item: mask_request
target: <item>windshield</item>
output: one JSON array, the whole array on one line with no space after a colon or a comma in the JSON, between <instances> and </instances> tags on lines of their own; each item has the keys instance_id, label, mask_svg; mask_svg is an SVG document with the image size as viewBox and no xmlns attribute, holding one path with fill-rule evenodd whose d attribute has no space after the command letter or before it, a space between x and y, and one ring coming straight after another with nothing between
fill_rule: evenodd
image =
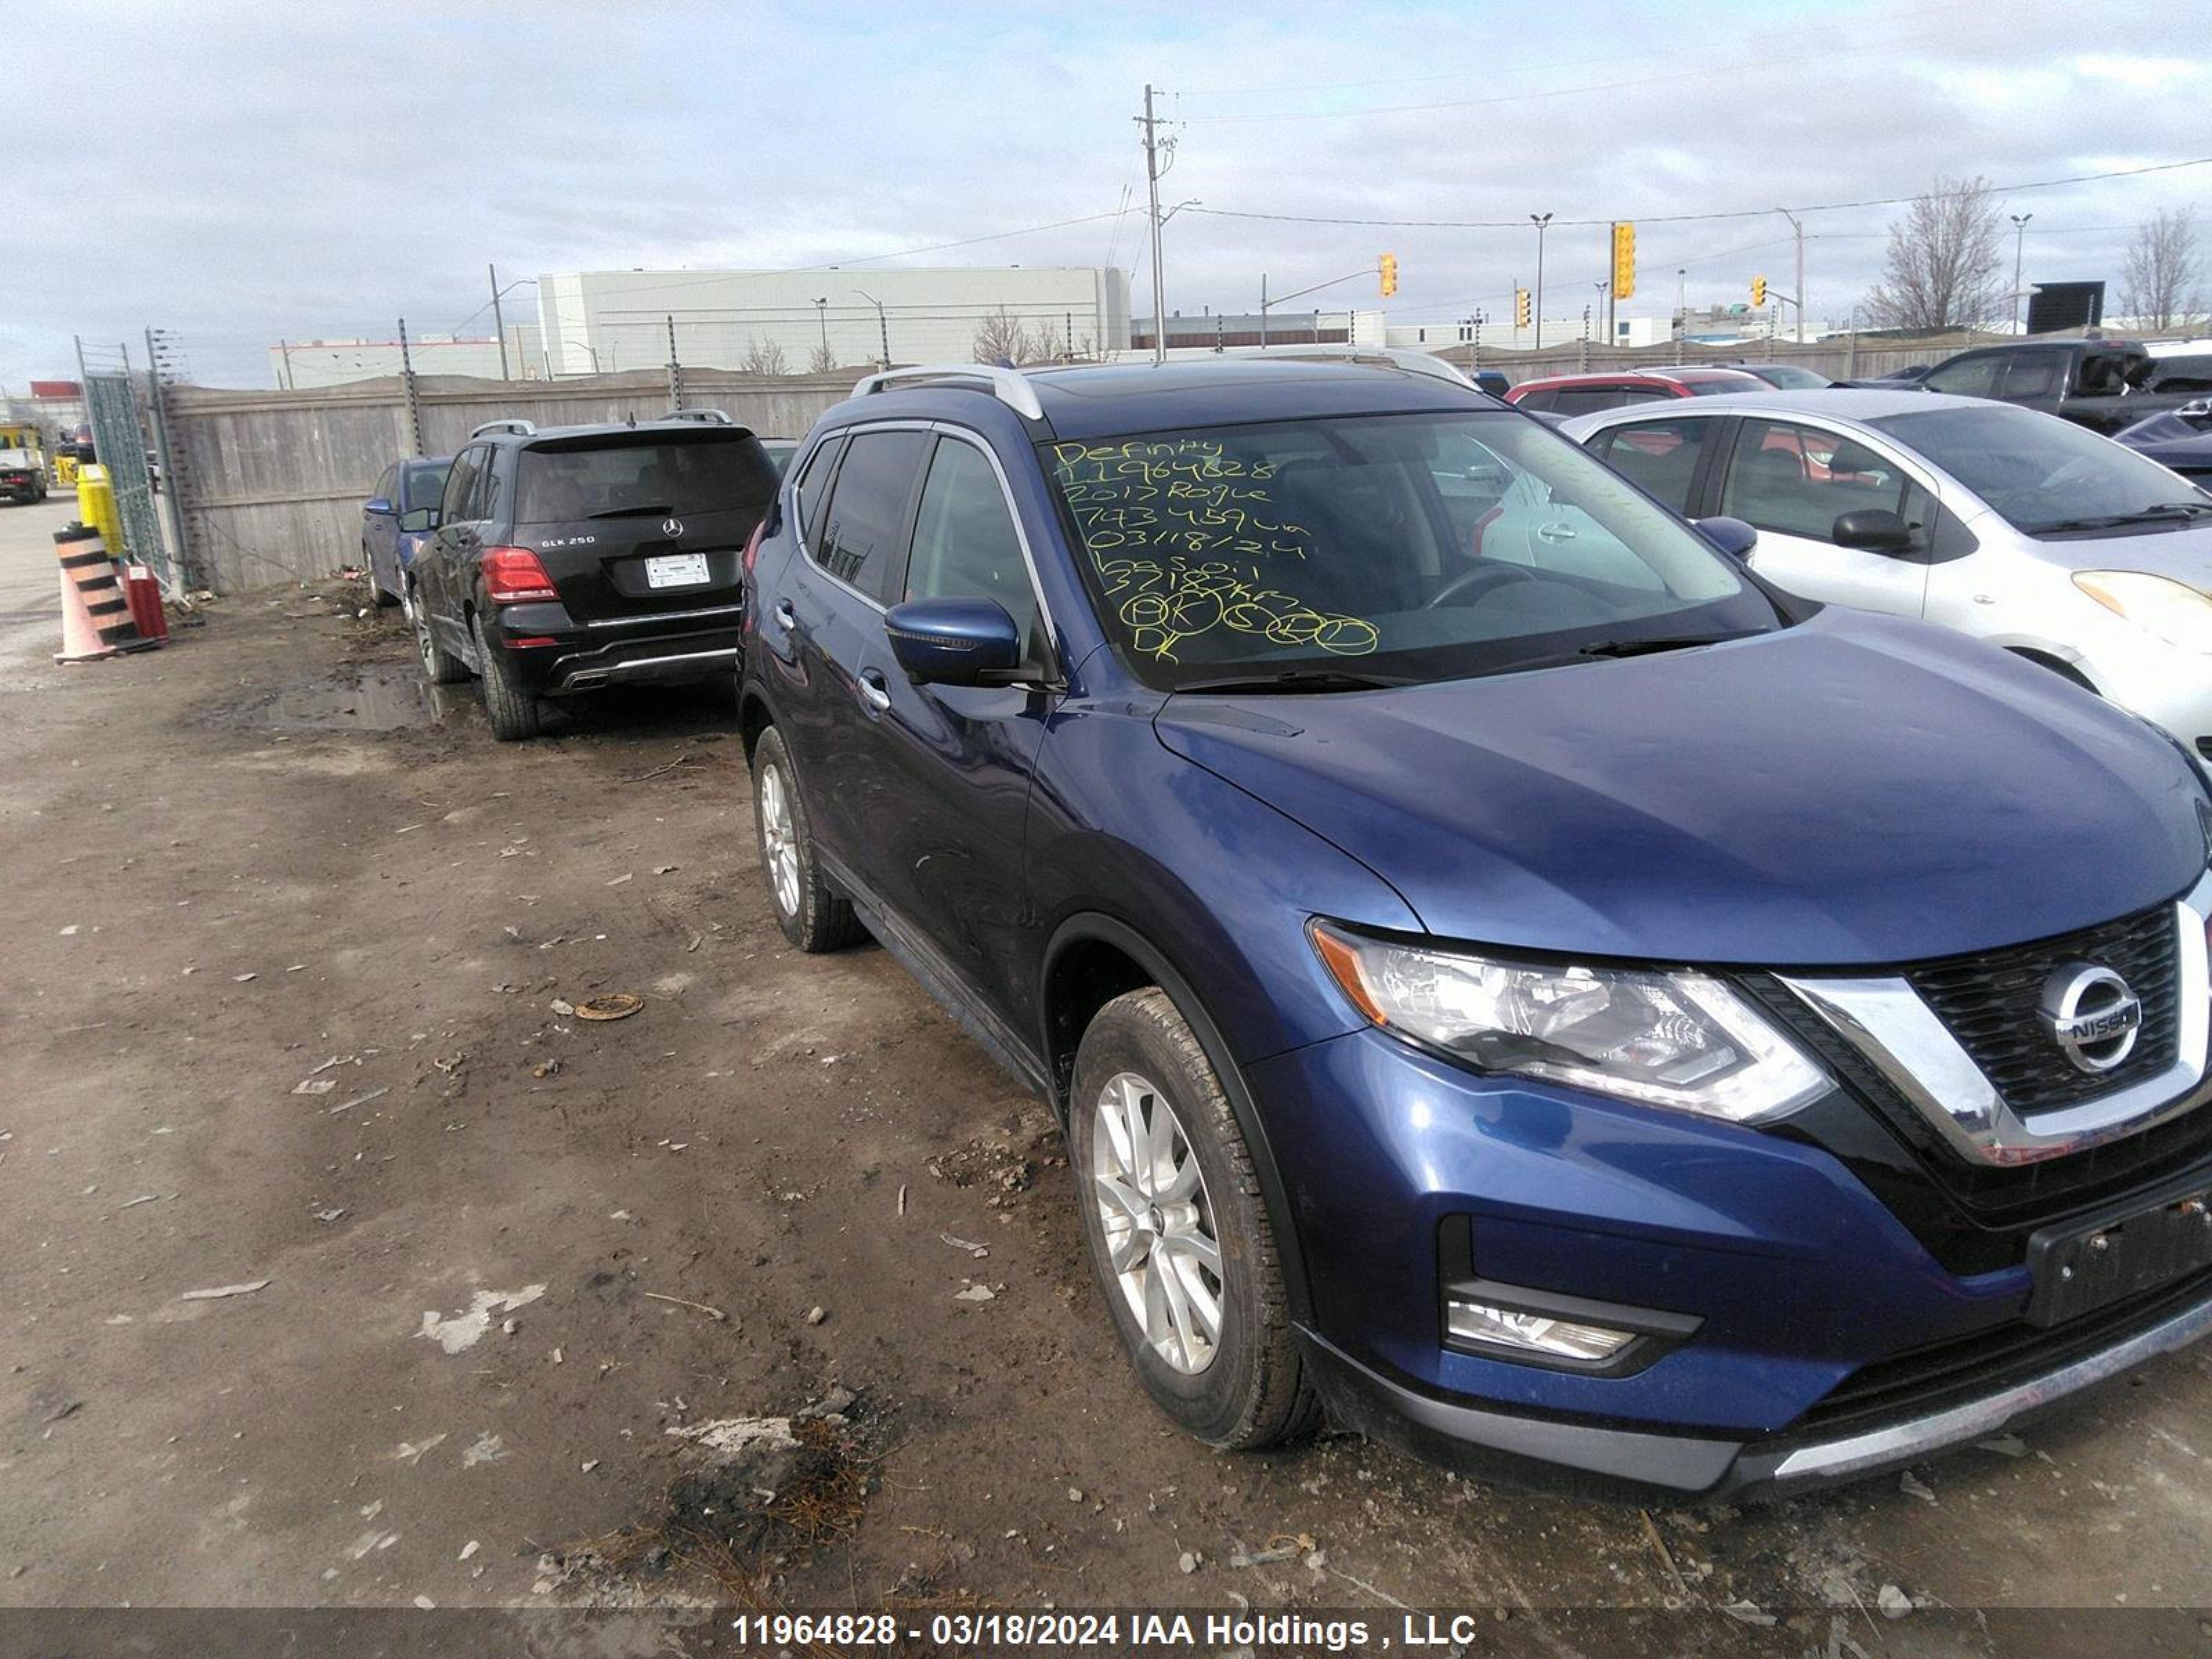
<instances>
[{"instance_id":1,"label":"windshield","mask_svg":"<svg viewBox=\"0 0 2212 1659\"><path fill-rule=\"evenodd\" d=\"M1834 384L1830 377L1814 370L1797 366L1777 364L1769 364L1745 371L1774 387L1789 390L1816 389Z\"/></svg>"},{"instance_id":2,"label":"windshield","mask_svg":"<svg viewBox=\"0 0 2212 1659\"><path fill-rule=\"evenodd\" d=\"M777 489L777 471L758 441L749 434L707 428L696 433L595 440L586 447L534 447L524 451L520 469L517 522L550 523L655 514L681 516L740 510L765 513Z\"/></svg>"},{"instance_id":3,"label":"windshield","mask_svg":"<svg viewBox=\"0 0 2212 1659\"><path fill-rule=\"evenodd\" d=\"M1966 486L2013 526L2031 534L2142 513L2146 509L2173 503L2212 503L2211 499L2159 464L2066 421L2035 411L1991 404L1876 417L1869 423L1911 447Z\"/></svg>"},{"instance_id":4,"label":"windshield","mask_svg":"<svg viewBox=\"0 0 2212 1659\"><path fill-rule=\"evenodd\" d=\"M447 459L434 464L403 469L402 489L405 498L400 504L401 510L409 512L440 506L451 461Z\"/></svg>"},{"instance_id":5,"label":"windshield","mask_svg":"<svg viewBox=\"0 0 2212 1659\"><path fill-rule=\"evenodd\" d=\"M1520 667L1631 639L1723 637L1778 626L1775 606L1702 538L1579 448L1524 416L1502 412L1328 418L1047 444L1042 452L1081 538L1083 573L1112 640L1146 682L1164 689L1224 678L1318 671L1390 681L1443 679Z\"/></svg>"}]
</instances>

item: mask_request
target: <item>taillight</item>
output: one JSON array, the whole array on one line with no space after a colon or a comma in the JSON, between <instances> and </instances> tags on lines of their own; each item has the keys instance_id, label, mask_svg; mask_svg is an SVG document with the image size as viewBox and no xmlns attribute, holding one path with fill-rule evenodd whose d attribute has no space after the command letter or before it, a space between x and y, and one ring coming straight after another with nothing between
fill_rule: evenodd
<instances>
[{"instance_id":1,"label":"taillight","mask_svg":"<svg viewBox=\"0 0 2212 1659\"><path fill-rule=\"evenodd\" d=\"M742 568L749 578L754 571L759 550L767 526L767 520L765 516L756 527L745 544L742 556Z\"/></svg>"},{"instance_id":2,"label":"taillight","mask_svg":"<svg viewBox=\"0 0 2212 1659\"><path fill-rule=\"evenodd\" d=\"M495 546L483 550L480 563L488 597L494 602L503 604L557 599L557 593L536 550L512 546Z\"/></svg>"}]
</instances>

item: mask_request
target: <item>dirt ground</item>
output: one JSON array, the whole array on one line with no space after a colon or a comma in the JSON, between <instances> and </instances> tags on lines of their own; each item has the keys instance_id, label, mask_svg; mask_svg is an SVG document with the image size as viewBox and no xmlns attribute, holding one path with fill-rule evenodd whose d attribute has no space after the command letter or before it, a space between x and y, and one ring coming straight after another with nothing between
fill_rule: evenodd
<instances>
[{"instance_id":1,"label":"dirt ground","mask_svg":"<svg viewBox=\"0 0 2212 1659\"><path fill-rule=\"evenodd\" d=\"M429 706L395 612L356 617L357 586L226 598L162 652L64 668L51 662L55 506L0 509L0 863L8 884L0 1102L0 1607L672 1606L735 1593L693 1559L658 1551L686 1428L850 1395L836 1491L759 1535L741 1564L769 1606L911 1607L1502 1607L1538 1627L1563 1609L1686 1607L1784 1617L1793 1649L1893 1650L1946 1609L2212 1604L2212 1355L2182 1355L2009 1443L1848 1491L1774 1507L1645 1514L1476 1486L1340 1437L1266 1458L1217 1456L1170 1431L1132 1384L1080 1254L1067 1172L1043 1108L992 1065L880 950L808 959L785 946L764 902L731 701L708 690L611 699L533 746L495 746L466 688ZM595 1024L562 1010L615 991L645 1000L635 1018ZM1876 1612L1887 1585L1919 1609L1893 1622ZM1996 1650L1954 1620L1960 1650Z\"/></svg>"}]
</instances>

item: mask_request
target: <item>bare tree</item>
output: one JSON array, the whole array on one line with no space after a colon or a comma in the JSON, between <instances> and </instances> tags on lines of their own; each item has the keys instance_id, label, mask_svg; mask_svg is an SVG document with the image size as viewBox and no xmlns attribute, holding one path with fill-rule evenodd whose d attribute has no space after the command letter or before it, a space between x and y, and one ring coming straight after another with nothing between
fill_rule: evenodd
<instances>
[{"instance_id":1,"label":"bare tree","mask_svg":"<svg viewBox=\"0 0 2212 1659\"><path fill-rule=\"evenodd\" d=\"M743 372L763 375L784 375L791 373L787 356L781 345L774 341L763 342L756 339L750 341L738 366Z\"/></svg>"},{"instance_id":2,"label":"bare tree","mask_svg":"<svg viewBox=\"0 0 2212 1659\"><path fill-rule=\"evenodd\" d=\"M809 374L821 374L833 372L839 368L838 361L833 350L825 344L820 344L809 355L808 369Z\"/></svg>"},{"instance_id":3,"label":"bare tree","mask_svg":"<svg viewBox=\"0 0 2212 1659\"><path fill-rule=\"evenodd\" d=\"M1937 333L1974 328L2002 315L2005 309L1996 208L1988 179L1939 179L1929 193L1915 199L1890 231L1882 283L1869 295L1866 307L1879 325L1908 331Z\"/></svg>"},{"instance_id":4,"label":"bare tree","mask_svg":"<svg viewBox=\"0 0 2212 1659\"><path fill-rule=\"evenodd\" d=\"M2203 302L2195 223L2189 209L2164 210L2138 225L2122 263L2123 307L2132 327L2148 331L2164 331L2186 326Z\"/></svg>"},{"instance_id":5,"label":"bare tree","mask_svg":"<svg viewBox=\"0 0 2212 1659\"><path fill-rule=\"evenodd\" d=\"M1003 303L994 313L988 313L980 320L973 339L973 359L978 362L1018 364L1028 355L1030 344L1027 331Z\"/></svg>"}]
</instances>

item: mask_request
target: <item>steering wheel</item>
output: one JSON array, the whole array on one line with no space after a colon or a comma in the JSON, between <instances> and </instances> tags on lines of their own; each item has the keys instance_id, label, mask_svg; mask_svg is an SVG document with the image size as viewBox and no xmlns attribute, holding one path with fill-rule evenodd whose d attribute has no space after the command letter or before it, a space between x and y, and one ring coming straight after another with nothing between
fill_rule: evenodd
<instances>
[{"instance_id":1,"label":"steering wheel","mask_svg":"<svg viewBox=\"0 0 2212 1659\"><path fill-rule=\"evenodd\" d=\"M1465 602L1466 597L1486 592L1509 582L1537 580L1533 572L1511 563L1482 564L1448 580L1426 603L1424 608L1436 608L1448 604Z\"/></svg>"}]
</instances>

